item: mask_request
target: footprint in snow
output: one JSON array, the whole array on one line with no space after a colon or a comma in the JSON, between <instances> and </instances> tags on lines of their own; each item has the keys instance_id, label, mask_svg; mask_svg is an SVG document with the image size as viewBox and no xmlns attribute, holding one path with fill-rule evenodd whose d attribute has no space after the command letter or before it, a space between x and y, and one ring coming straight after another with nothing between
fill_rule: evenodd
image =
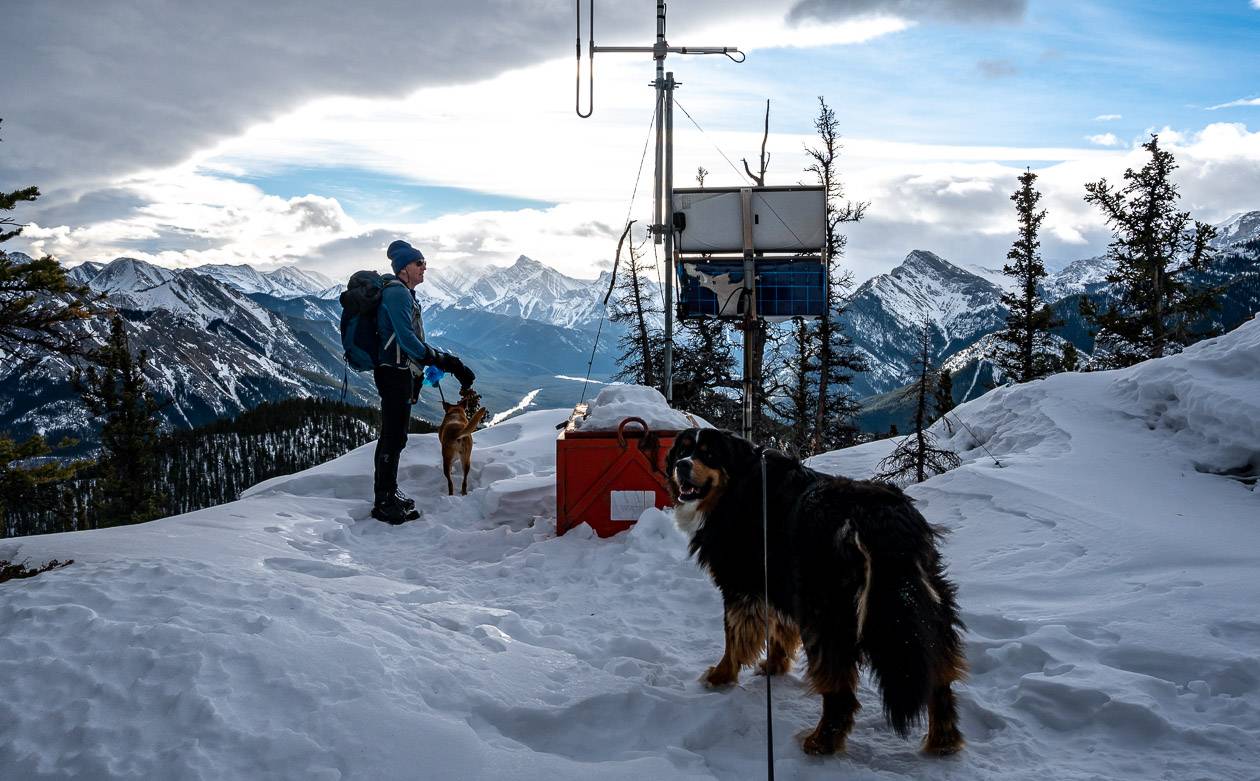
<instances>
[{"instance_id":1,"label":"footprint in snow","mask_svg":"<svg viewBox=\"0 0 1260 781\"><path fill-rule=\"evenodd\" d=\"M321 578L342 578L363 574L359 569L322 562L301 559L278 557L265 559L265 565L276 570L295 572Z\"/></svg>"}]
</instances>

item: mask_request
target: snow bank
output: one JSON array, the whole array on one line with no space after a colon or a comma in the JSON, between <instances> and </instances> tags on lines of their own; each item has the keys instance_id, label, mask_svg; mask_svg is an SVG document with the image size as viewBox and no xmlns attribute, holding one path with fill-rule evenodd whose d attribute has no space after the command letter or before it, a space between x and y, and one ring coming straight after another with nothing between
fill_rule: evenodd
<instances>
[{"instance_id":1,"label":"snow bank","mask_svg":"<svg viewBox=\"0 0 1260 781\"><path fill-rule=\"evenodd\" d=\"M426 513L421 521L393 528L369 519L372 444L308 471L264 482L237 502L140 526L0 541L0 559L76 559L68 568L0 585L0 778L18 778L741 779L764 775L764 682L747 672L729 691L708 691L696 679L722 653L722 599L691 559L669 513L648 509L633 530L602 541L583 527L554 537L555 428L567 410L529 411L476 434L469 496L446 497L435 436L412 436L402 458L401 483ZM848 755L821 760L802 755L797 740L818 719L820 703L796 670L774 683L776 774L785 778L1012 780L1077 779L1253 779L1260 750L1260 553L1260 496L1242 464L1256 448L1260 373L1260 324L1253 323L1182 354L1123 371L1065 375L998 391L958 407L955 427L936 431L962 454L963 466L908 490L926 517L951 529L944 548L966 623L970 679L957 689L967 748L951 760L926 759L883 725L876 693L864 678ZM813 459L820 469L866 477L893 442L883 441Z\"/></svg>"},{"instance_id":2,"label":"snow bank","mask_svg":"<svg viewBox=\"0 0 1260 781\"><path fill-rule=\"evenodd\" d=\"M711 427L709 423L698 416L670 408L663 394L654 388L638 385L615 385L604 388L590 404L587 416L576 421L575 428L587 431L615 431L626 417L637 417L643 419L653 431L676 431L690 428Z\"/></svg>"}]
</instances>

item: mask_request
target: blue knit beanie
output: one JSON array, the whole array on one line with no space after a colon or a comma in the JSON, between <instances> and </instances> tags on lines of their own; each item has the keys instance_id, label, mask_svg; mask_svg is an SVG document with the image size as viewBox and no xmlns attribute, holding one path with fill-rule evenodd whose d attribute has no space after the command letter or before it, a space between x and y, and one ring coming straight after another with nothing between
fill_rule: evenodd
<instances>
[{"instance_id":1,"label":"blue knit beanie","mask_svg":"<svg viewBox=\"0 0 1260 781\"><path fill-rule=\"evenodd\" d=\"M392 269L396 275L408 265L417 261L424 261L423 253L411 246L408 242L401 240L395 240L387 248L387 256L391 262Z\"/></svg>"}]
</instances>

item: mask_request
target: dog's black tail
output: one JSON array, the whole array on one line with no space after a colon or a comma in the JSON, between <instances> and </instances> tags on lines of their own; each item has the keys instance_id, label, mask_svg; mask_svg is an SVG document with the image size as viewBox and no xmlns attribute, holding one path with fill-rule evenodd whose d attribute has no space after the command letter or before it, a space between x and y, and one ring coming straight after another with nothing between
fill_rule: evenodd
<instances>
[{"instance_id":1,"label":"dog's black tail","mask_svg":"<svg viewBox=\"0 0 1260 781\"><path fill-rule=\"evenodd\" d=\"M944 577L943 566L935 545L943 532L927 523L909 501L870 524L864 524L870 574L860 644L882 692L884 715L890 727L903 737L920 722L934 690L958 677L964 668L955 587Z\"/></svg>"}]
</instances>

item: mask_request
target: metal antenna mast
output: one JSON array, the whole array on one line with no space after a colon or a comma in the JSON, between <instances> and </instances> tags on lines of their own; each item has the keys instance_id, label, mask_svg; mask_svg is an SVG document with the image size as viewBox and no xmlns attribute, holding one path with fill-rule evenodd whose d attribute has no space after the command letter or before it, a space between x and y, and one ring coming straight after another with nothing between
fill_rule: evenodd
<instances>
[{"instance_id":1,"label":"metal antenna mast","mask_svg":"<svg viewBox=\"0 0 1260 781\"><path fill-rule=\"evenodd\" d=\"M588 0L589 29L588 48L588 110L583 114L580 105L580 78L582 53L580 0L575 0L577 21L577 76L575 98L575 110L579 117L588 118L593 114L593 61L595 53L651 53L656 63L656 80L650 84L656 90L656 124L654 218L649 230L656 244L663 244L668 266L665 283L665 318L664 395L672 403L672 360L674 305L674 256L672 219L673 167L673 91L678 85L672 72L664 72L665 60L668 54L722 54L737 62L743 62L744 54L734 47L671 47L666 40L666 2L657 0L657 29L655 45L648 47L616 46L595 46L594 41L594 0Z\"/></svg>"}]
</instances>

